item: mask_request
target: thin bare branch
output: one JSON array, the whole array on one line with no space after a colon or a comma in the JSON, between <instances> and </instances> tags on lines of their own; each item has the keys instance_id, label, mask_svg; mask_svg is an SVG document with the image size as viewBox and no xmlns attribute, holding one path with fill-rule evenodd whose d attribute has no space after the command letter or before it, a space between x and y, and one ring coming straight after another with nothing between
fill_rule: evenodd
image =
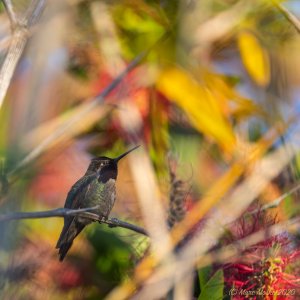
<instances>
[{"instance_id":1,"label":"thin bare branch","mask_svg":"<svg viewBox=\"0 0 300 300\"><path fill-rule=\"evenodd\" d=\"M125 76L139 64L148 54L154 48L161 42L167 38L167 34L164 34L148 49L139 54L135 59L128 64L124 71L121 72L103 91L92 99L88 104L84 104L83 109L78 113L72 117L60 127L46 138L34 149L22 160L18 163L16 167L7 174L8 181L11 181L12 177L18 172L29 164L47 150L52 143L54 141L64 135L66 131L78 122L79 122L90 112L96 107L103 102L106 97L121 83ZM1 108L1 101L0 106Z\"/></svg>"},{"instance_id":2,"label":"thin bare branch","mask_svg":"<svg viewBox=\"0 0 300 300\"><path fill-rule=\"evenodd\" d=\"M135 67L136 67L145 56L147 52L143 52L132 61L120 75L98 95L89 103L86 106L81 112L75 115L71 118L54 132L50 135L44 140L19 163L8 175L9 180L15 173L19 171L30 163L42 154L46 150L47 150L49 145L54 141L59 138L65 133L67 129L72 127L76 123L86 116L87 114L104 101L105 97L107 97L121 82L126 75Z\"/></svg>"},{"instance_id":3,"label":"thin bare branch","mask_svg":"<svg viewBox=\"0 0 300 300\"><path fill-rule=\"evenodd\" d=\"M15 220L24 219L46 218L55 217L62 217L70 215L83 214L87 212L91 212L93 210L97 208L97 206L90 208L79 209L73 210L72 209L60 208L52 210L45 211L31 212L15 212L11 213L3 214L0 215L0 222Z\"/></svg>"},{"instance_id":4,"label":"thin bare branch","mask_svg":"<svg viewBox=\"0 0 300 300\"><path fill-rule=\"evenodd\" d=\"M148 235L147 231L143 228L127 222L120 220L116 218L112 218L112 219L105 220L103 221L102 219L101 223L105 223L109 225L109 227L122 227L136 232L144 235L148 236Z\"/></svg>"},{"instance_id":5,"label":"thin bare branch","mask_svg":"<svg viewBox=\"0 0 300 300\"><path fill-rule=\"evenodd\" d=\"M18 22L16 14L13 8L12 2L9 0L2 0L4 6L10 21L12 29L14 29Z\"/></svg>"},{"instance_id":6,"label":"thin bare branch","mask_svg":"<svg viewBox=\"0 0 300 300\"><path fill-rule=\"evenodd\" d=\"M12 38L11 43L8 49L8 52L2 65L0 72L0 107L1 107L7 92L11 80L16 67L25 47L27 40L27 30L22 28L18 28L13 34Z\"/></svg>"},{"instance_id":7,"label":"thin bare branch","mask_svg":"<svg viewBox=\"0 0 300 300\"><path fill-rule=\"evenodd\" d=\"M254 210L250 212L250 214L254 214L260 211L263 211L272 208L277 208L283 200L294 193L300 189L300 184L297 185L287 192L283 194L279 197L277 198L273 201L262 206L261 208L257 209Z\"/></svg>"},{"instance_id":8,"label":"thin bare branch","mask_svg":"<svg viewBox=\"0 0 300 300\"><path fill-rule=\"evenodd\" d=\"M47 218L58 217L62 217L76 215L89 219L93 221L106 224L110 227L120 227L128 229L147 236L146 230L136 225L120 220L116 218L109 219L105 219L94 213L91 212L99 207L97 206L89 208L79 209L73 210L75 209L60 208L52 210L45 211L31 212L18 212L3 214L0 215L0 222L6 222L14 220L29 219Z\"/></svg>"},{"instance_id":9,"label":"thin bare branch","mask_svg":"<svg viewBox=\"0 0 300 300\"><path fill-rule=\"evenodd\" d=\"M300 22L297 17L288 10L280 3L276 2L278 1L273 1L274 4L278 9L284 16L294 27L297 31L299 34L300 32Z\"/></svg>"},{"instance_id":10,"label":"thin bare branch","mask_svg":"<svg viewBox=\"0 0 300 300\"><path fill-rule=\"evenodd\" d=\"M46 2L46 0L33 0L26 13L24 19L24 25L25 23L27 27L31 27L37 23L45 8Z\"/></svg>"},{"instance_id":11,"label":"thin bare branch","mask_svg":"<svg viewBox=\"0 0 300 300\"><path fill-rule=\"evenodd\" d=\"M30 30L32 26L36 23L43 11L45 4L45 0L33 1L32 2L28 10L29 13L25 16L24 20L17 19L10 1L3 1L4 5L6 9L11 22L11 25L13 29L13 33L11 43L9 47L8 52L1 67L0 74L0 108L1 108L16 67L25 48L29 35Z\"/></svg>"}]
</instances>

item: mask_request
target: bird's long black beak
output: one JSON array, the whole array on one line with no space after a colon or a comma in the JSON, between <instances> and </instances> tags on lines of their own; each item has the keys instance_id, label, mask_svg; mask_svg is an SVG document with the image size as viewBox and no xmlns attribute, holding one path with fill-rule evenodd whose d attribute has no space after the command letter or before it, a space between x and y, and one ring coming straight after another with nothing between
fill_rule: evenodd
<instances>
[{"instance_id":1,"label":"bird's long black beak","mask_svg":"<svg viewBox=\"0 0 300 300\"><path fill-rule=\"evenodd\" d=\"M137 146L136 146L133 148L124 153L116 158L114 158L114 160L116 163L131 152L141 146L139 145Z\"/></svg>"}]
</instances>

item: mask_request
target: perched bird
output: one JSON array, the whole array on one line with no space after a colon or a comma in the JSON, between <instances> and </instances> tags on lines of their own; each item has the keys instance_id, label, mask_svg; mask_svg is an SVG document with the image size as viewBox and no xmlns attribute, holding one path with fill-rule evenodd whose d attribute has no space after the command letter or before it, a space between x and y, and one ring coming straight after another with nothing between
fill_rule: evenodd
<instances>
[{"instance_id":1,"label":"perched bird","mask_svg":"<svg viewBox=\"0 0 300 300\"><path fill-rule=\"evenodd\" d=\"M99 215L100 218L108 218L109 215L116 199L116 189L115 185L118 172L118 161L140 146L136 146L118 157L114 159L102 156L92 159L84 176L77 181L72 187L67 196L64 208L75 209L86 208L98 206L98 208L92 212ZM84 227L92 222L90 219L77 216L66 216L64 219L64 226L57 243L56 248L59 249L60 261L63 260L77 235L82 231Z\"/></svg>"}]
</instances>

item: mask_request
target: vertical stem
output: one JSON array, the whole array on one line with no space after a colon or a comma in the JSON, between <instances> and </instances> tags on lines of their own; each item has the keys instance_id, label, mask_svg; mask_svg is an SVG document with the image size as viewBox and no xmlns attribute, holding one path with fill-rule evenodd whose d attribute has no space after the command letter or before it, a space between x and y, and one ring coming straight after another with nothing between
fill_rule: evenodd
<instances>
[{"instance_id":1,"label":"vertical stem","mask_svg":"<svg viewBox=\"0 0 300 300\"><path fill-rule=\"evenodd\" d=\"M12 4L10 0L2 0L3 3L6 10L11 23L11 25L13 32L11 43L9 47L8 52L2 65L0 71L0 109L4 100L16 67L23 52L25 48L28 39L29 33L30 28L36 23L39 17L43 11L45 4L45 0L33 1L32 2L28 9L28 12L23 20L19 19L14 12Z\"/></svg>"},{"instance_id":2,"label":"vertical stem","mask_svg":"<svg viewBox=\"0 0 300 300\"><path fill-rule=\"evenodd\" d=\"M4 6L8 16L11 24L12 29L13 31L18 22L18 20L13 8L13 6L10 0L2 0Z\"/></svg>"}]
</instances>

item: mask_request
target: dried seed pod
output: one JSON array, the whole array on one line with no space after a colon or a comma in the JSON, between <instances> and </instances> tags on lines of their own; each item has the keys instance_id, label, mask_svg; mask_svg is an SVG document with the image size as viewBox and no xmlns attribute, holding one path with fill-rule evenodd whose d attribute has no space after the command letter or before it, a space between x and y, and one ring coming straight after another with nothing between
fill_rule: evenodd
<instances>
[{"instance_id":1,"label":"dried seed pod","mask_svg":"<svg viewBox=\"0 0 300 300\"><path fill-rule=\"evenodd\" d=\"M186 213L186 208L185 201L188 193L186 183L177 177L176 171L177 167L177 160L169 158L169 165L170 183L169 206L168 216L167 221L169 228L171 228L177 223L181 221L184 217Z\"/></svg>"}]
</instances>

